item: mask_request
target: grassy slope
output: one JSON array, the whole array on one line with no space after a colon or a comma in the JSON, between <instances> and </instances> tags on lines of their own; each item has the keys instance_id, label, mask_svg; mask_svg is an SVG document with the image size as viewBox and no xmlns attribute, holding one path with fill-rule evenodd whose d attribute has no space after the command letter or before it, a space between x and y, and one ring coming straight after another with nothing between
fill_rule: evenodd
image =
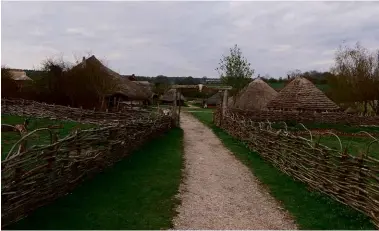
<instances>
[{"instance_id":1,"label":"grassy slope","mask_svg":"<svg viewBox=\"0 0 379 231\"><path fill-rule=\"evenodd\" d=\"M79 124L75 122L69 121L57 121L46 119L29 118L29 124L27 127L29 132L34 130L38 128L42 128L51 125L57 125L62 124L64 128L58 129L54 129L54 131L58 132L58 137L62 138L68 135L74 127L75 128L87 129L95 126L94 125L86 124ZM4 158L12 147L20 138L19 134L15 132L1 132L1 147L2 159ZM47 131L43 131L33 136L32 138L28 139L28 147L38 144L38 145L49 144L50 142L50 136ZM17 116L9 115L1 115L1 123L4 124L14 125L19 124L23 124L26 117Z\"/></svg>"},{"instance_id":2,"label":"grassy slope","mask_svg":"<svg viewBox=\"0 0 379 231\"><path fill-rule=\"evenodd\" d=\"M106 229L169 229L172 225L172 219L175 214L174 209L178 202L175 198L181 180L182 154L183 149L182 145L183 133L181 129L175 128L163 136L150 142L127 158L119 162L113 167L98 175L94 178L86 181L70 194L58 200L52 204L41 208L28 217L9 227L7 229Z\"/></svg>"},{"instance_id":3,"label":"grassy slope","mask_svg":"<svg viewBox=\"0 0 379 231\"><path fill-rule=\"evenodd\" d=\"M286 175L261 158L258 153L250 151L243 143L235 139L219 128L212 124L212 114L206 113L196 112L192 114L212 129L228 149L232 151L239 159L251 169L254 174L262 183L266 185L274 197L283 204L284 208L288 210L292 215L301 229L374 229L375 227L370 223L370 219L366 216L318 192L309 191L306 185Z\"/></svg>"}]
</instances>

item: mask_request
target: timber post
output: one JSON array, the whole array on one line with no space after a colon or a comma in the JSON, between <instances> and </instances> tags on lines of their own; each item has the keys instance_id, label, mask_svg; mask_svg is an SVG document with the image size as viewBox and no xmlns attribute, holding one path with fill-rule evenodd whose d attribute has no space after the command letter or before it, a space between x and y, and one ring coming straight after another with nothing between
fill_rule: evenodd
<instances>
[{"instance_id":1,"label":"timber post","mask_svg":"<svg viewBox=\"0 0 379 231\"><path fill-rule=\"evenodd\" d=\"M176 99L174 103L173 116L173 117L178 127L179 125L179 116L177 113L177 102L176 102L178 95L177 96L178 88L180 93L181 91L179 90L184 89L197 89L201 92L203 87L211 89L219 90L224 92L223 97L221 108L222 108L219 123L221 123L223 117L226 113L227 109L228 93L228 90L234 89L230 86L220 86L204 85L200 84L198 85L173 85L171 88L175 90L174 93L174 98ZM179 115L180 113L180 106L179 108ZM178 118L175 117L178 116Z\"/></svg>"},{"instance_id":2,"label":"timber post","mask_svg":"<svg viewBox=\"0 0 379 231\"><path fill-rule=\"evenodd\" d=\"M178 111L178 115L177 122L179 127L180 125L180 119L181 105L181 91L179 88L179 94L176 96L179 97L179 104Z\"/></svg>"},{"instance_id":3,"label":"timber post","mask_svg":"<svg viewBox=\"0 0 379 231\"><path fill-rule=\"evenodd\" d=\"M228 104L228 90L226 90L228 89L224 90L222 104L222 114L223 118L225 116Z\"/></svg>"},{"instance_id":4,"label":"timber post","mask_svg":"<svg viewBox=\"0 0 379 231\"><path fill-rule=\"evenodd\" d=\"M174 104L172 113L174 121L175 126L178 126L177 115L177 89L174 89Z\"/></svg>"}]
</instances>

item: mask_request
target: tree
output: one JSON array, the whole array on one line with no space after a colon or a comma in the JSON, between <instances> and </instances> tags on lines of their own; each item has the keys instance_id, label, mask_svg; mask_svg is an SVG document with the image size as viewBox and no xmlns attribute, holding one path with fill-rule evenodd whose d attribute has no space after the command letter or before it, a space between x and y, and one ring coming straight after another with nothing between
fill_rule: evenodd
<instances>
[{"instance_id":1,"label":"tree","mask_svg":"<svg viewBox=\"0 0 379 231\"><path fill-rule=\"evenodd\" d=\"M301 70L297 69L296 70L292 70L288 72L287 73L287 80L291 80L297 77L298 77L302 76L302 74Z\"/></svg>"},{"instance_id":2,"label":"tree","mask_svg":"<svg viewBox=\"0 0 379 231\"><path fill-rule=\"evenodd\" d=\"M336 53L335 60L335 65L332 69L333 76L328 79L328 83L330 84L332 97L337 101L346 103L351 103L362 102L364 105L364 114L367 114L368 110L368 106L369 104L376 114L379 114L379 49L375 52L370 52L358 43L354 47L340 46Z\"/></svg>"},{"instance_id":3,"label":"tree","mask_svg":"<svg viewBox=\"0 0 379 231\"><path fill-rule=\"evenodd\" d=\"M242 52L240 48L236 45L230 49L230 53L228 56L224 56L220 60L219 67L215 69L219 72L222 83L228 85L232 86L231 94L234 95L238 92L250 82L252 77L254 73L254 69L251 69L250 64L245 57L242 56Z\"/></svg>"},{"instance_id":4,"label":"tree","mask_svg":"<svg viewBox=\"0 0 379 231\"><path fill-rule=\"evenodd\" d=\"M62 104L67 102L67 96L65 90L67 85L65 77L65 73L69 68L69 64L65 62L62 57L57 59L49 58L42 61L41 78L36 79L33 84L35 90L41 99L48 103L53 103Z\"/></svg>"}]
</instances>

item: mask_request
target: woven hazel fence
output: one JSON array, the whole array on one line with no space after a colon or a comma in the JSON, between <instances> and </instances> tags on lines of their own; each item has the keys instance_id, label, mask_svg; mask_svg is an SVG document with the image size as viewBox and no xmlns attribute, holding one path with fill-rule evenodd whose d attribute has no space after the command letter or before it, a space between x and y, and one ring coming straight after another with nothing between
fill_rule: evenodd
<instances>
[{"instance_id":1,"label":"woven hazel fence","mask_svg":"<svg viewBox=\"0 0 379 231\"><path fill-rule=\"evenodd\" d=\"M77 130L65 137L58 140L53 131L47 128L42 128L29 132L18 141L10 151L6 159L2 161L2 227L8 225L26 216L37 208L47 204L71 191L86 178L90 177L117 162L148 140L169 130L172 126L172 118L164 115L141 112L131 113L115 122L117 116L113 114L101 114L91 115L86 111L81 119L93 122L99 121L100 127L84 130ZM33 106L26 106L23 115L34 116L61 118L74 118L76 112L72 112L69 116L66 112L72 110L82 111L78 109L59 107L49 111L45 107L54 108L49 106L38 108L39 103L34 103ZM51 140L50 145L34 146L21 153L16 152L17 146L26 139L38 132L51 132ZM12 108L15 115L19 109L15 104L7 109Z\"/></svg>"},{"instance_id":2,"label":"woven hazel fence","mask_svg":"<svg viewBox=\"0 0 379 231\"><path fill-rule=\"evenodd\" d=\"M336 200L342 203L352 207L366 214L371 217L374 224L379 228L379 160L370 156L373 151L378 152L379 150L372 150L372 144L379 141L378 139L367 134L372 140L362 154L358 157L351 155L344 149L336 150L320 144L315 140L309 132L309 139L295 135L285 130L275 130L271 128L270 123L266 122L257 122L248 117L228 111L221 122L221 111L217 110L214 114L214 122L234 137L242 141L252 150L260 154L263 158L288 175L307 184L312 188L327 194ZM339 139L337 135L335 139Z\"/></svg>"},{"instance_id":3,"label":"woven hazel fence","mask_svg":"<svg viewBox=\"0 0 379 231\"><path fill-rule=\"evenodd\" d=\"M115 120L116 124L119 120L123 120L138 119L142 116L149 117L152 111L146 110L124 110L123 112L111 113L104 112L100 111L91 110L87 110L79 108L75 108L58 105L54 105L36 102L27 100L17 99L12 100L2 99L1 109L3 113L14 115L29 116L62 120L67 120L98 124L108 124Z\"/></svg>"},{"instance_id":4,"label":"woven hazel fence","mask_svg":"<svg viewBox=\"0 0 379 231\"><path fill-rule=\"evenodd\" d=\"M353 114L349 114L341 112L332 112L324 113L303 111L305 112L289 111L246 111L239 109L234 108L230 110L235 114L237 114L249 117L255 121L266 121L268 120L272 122L277 121L293 121L299 123L319 123L338 124L361 125L379 125L379 116L362 116Z\"/></svg>"}]
</instances>

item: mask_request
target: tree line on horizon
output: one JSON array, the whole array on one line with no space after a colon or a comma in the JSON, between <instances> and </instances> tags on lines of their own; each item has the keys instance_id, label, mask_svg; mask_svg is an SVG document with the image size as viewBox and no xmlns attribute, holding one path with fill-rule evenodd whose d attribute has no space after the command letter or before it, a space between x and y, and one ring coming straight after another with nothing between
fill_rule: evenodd
<instances>
[{"instance_id":1,"label":"tree line on horizon","mask_svg":"<svg viewBox=\"0 0 379 231\"><path fill-rule=\"evenodd\" d=\"M10 79L6 68L2 66L2 97L15 97L31 99L44 102L66 105L89 107L98 107L101 101L110 89L117 84L110 80L104 71L96 67L88 67L80 72L62 59L56 59L48 58L42 62L42 68L37 70L25 70L26 74L35 81L22 88L22 92L17 91L17 85ZM315 70L303 72L299 70L289 71L285 77L274 78L268 75L256 76L271 84L280 83L283 87L292 79L297 76L305 77L316 85L327 85L326 94L337 103L349 106L359 103L363 104L365 115L368 111L369 106L379 115L379 51L370 52L358 43L354 47L340 46L335 55L335 64L329 71L321 72ZM253 79L255 72L248 60L244 57L240 48L236 45L229 50L229 54L221 57L219 65L216 69L218 71L221 83L234 87L231 94L235 95ZM135 80L140 81L147 81L151 83L155 92L160 96L169 89L172 84L187 85L205 84L210 79L205 76L198 78L190 76L172 77L161 75L154 77L136 75ZM206 98L215 92L209 92L188 91L186 97ZM89 97L96 100L87 103Z\"/></svg>"}]
</instances>

